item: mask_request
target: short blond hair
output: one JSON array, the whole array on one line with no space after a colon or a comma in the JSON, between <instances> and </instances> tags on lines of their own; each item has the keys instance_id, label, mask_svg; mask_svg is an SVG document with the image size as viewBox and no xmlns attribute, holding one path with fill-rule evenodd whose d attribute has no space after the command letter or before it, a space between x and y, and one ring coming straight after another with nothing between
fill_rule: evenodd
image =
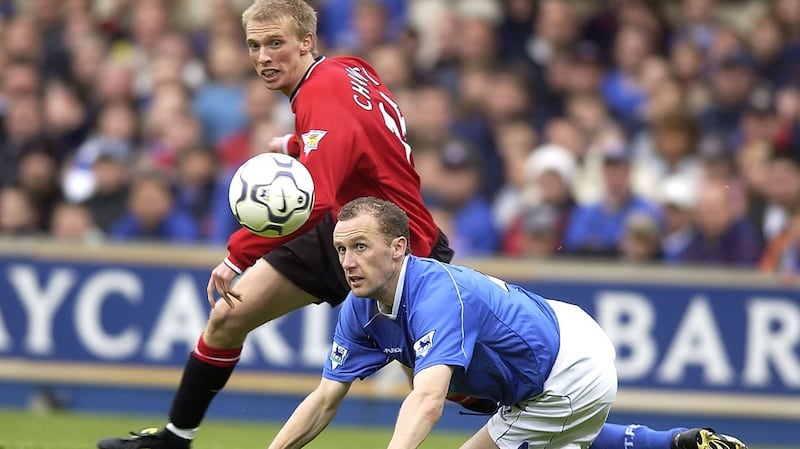
<instances>
[{"instance_id":1,"label":"short blond hair","mask_svg":"<svg viewBox=\"0 0 800 449\"><path fill-rule=\"evenodd\" d=\"M302 0L255 0L242 14L242 25L246 30L247 24L251 21L268 22L279 21L289 19L294 26L298 39L302 39L309 33L315 37L316 43L317 19L317 13L309 4ZM316 54L316 48L312 51Z\"/></svg>"}]
</instances>

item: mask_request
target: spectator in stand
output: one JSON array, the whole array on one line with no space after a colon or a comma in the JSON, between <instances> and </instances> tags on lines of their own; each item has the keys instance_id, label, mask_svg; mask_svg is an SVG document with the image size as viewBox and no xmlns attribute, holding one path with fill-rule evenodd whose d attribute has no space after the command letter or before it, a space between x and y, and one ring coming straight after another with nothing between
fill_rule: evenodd
<instances>
[{"instance_id":1,"label":"spectator in stand","mask_svg":"<svg viewBox=\"0 0 800 449\"><path fill-rule=\"evenodd\" d=\"M40 0L31 2L25 13L31 17L33 29L28 31L38 34L32 45L38 45L41 60L39 62L43 74L48 78L58 78L66 76L68 72L68 56L63 37L64 19L61 9L61 2L54 0Z\"/></svg>"},{"instance_id":2,"label":"spectator in stand","mask_svg":"<svg viewBox=\"0 0 800 449\"><path fill-rule=\"evenodd\" d=\"M98 82L107 81L106 75L110 72L107 66L113 58L109 57L109 42L95 30L90 30L87 34L76 37L69 43L70 65L69 77L77 86L83 97L89 100L92 104L98 102L100 94L96 91L100 90Z\"/></svg>"},{"instance_id":3,"label":"spectator in stand","mask_svg":"<svg viewBox=\"0 0 800 449\"><path fill-rule=\"evenodd\" d=\"M525 160L524 165L526 184L523 188L523 207L504 237L503 250L511 255L528 255L535 249L536 255L553 254L560 247L572 212L576 204L572 191L572 185L577 167L574 157L568 150L556 144L544 144L534 149ZM546 240L552 243L549 253L539 251Z\"/></svg>"},{"instance_id":4,"label":"spectator in stand","mask_svg":"<svg viewBox=\"0 0 800 449\"><path fill-rule=\"evenodd\" d=\"M93 105L103 104L116 101L125 101L139 106L140 102L144 102L149 99L145 93L136 91L135 80L135 67L129 56L117 56L109 55L102 62L95 75L84 88L90 92L90 98Z\"/></svg>"},{"instance_id":5,"label":"spectator in stand","mask_svg":"<svg viewBox=\"0 0 800 449\"><path fill-rule=\"evenodd\" d=\"M482 180L481 161L477 152L466 144L457 140L453 140L440 149L441 177L435 196L429 205L432 212L436 212L437 222L447 234L452 248L462 257L486 256L494 254L498 249L500 236L491 217L491 207L489 201L479 193Z\"/></svg>"},{"instance_id":6,"label":"spectator in stand","mask_svg":"<svg viewBox=\"0 0 800 449\"><path fill-rule=\"evenodd\" d=\"M213 203L208 199L212 198L218 186L217 160L213 151L205 148L198 147L187 150L181 154L177 167L175 181L175 202L177 208L187 212L198 226L200 231L200 237L205 241L210 239L213 225L213 219L211 215L213 210Z\"/></svg>"},{"instance_id":7,"label":"spectator in stand","mask_svg":"<svg viewBox=\"0 0 800 449\"><path fill-rule=\"evenodd\" d=\"M472 142L479 150L479 156L482 160L483 184L481 191L486 193L488 198L493 198L503 183L503 163L496 147L496 143L492 138L497 134L493 131L505 122L521 119L536 121L532 115L532 102L531 95L526 88L524 79L519 73L501 70L492 74L484 105L485 110L484 117L487 128L478 132L473 129L460 128L456 130L457 135Z\"/></svg>"},{"instance_id":8,"label":"spectator in stand","mask_svg":"<svg viewBox=\"0 0 800 449\"><path fill-rule=\"evenodd\" d=\"M140 117L133 105L129 102L124 100L114 100L103 103L97 112L96 127L97 135L109 137L127 142L131 145L138 143L140 127Z\"/></svg>"},{"instance_id":9,"label":"spectator in stand","mask_svg":"<svg viewBox=\"0 0 800 449\"><path fill-rule=\"evenodd\" d=\"M100 229L95 224L90 211L85 205L66 202L60 202L55 206L49 226L49 233L55 240L83 243L98 243L103 241L104 235Z\"/></svg>"},{"instance_id":10,"label":"spectator in stand","mask_svg":"<svg viewBox=\"0 0 800 449\"><path fill-rule=\"evenodd\" d=\"M577 168L572 184L572 190L578 203L587 204L598 202L604 197L605 155L609 152L615 152L619 148L624 148L628 145L628 141L622 129L613 121L608 121L598 129L593 137L585 146L576 157ZM632 150L628 150L632 161L634 156Z\"/></svg>"},{"instance_id":11,"label":"spectator in stand","mask_svg":"<svg viewBox=\"0 0 800 449\"><path fill-rule=\"evenodd\" d=\"M493 217L499 232L505 242L505 237L521 212L523 207L523 199L526 183L525 162L532 150L537 146L539 136L528 121L521 119L505 122L497 128L495 134L495 139L498 143L498 152L503 161L504 173L504 183L492 201L493 209ZM503 250L505 254L505 243Z\"/></svg>"},{"instance_id":12,"label":"spectator in stand","mask_svg":"<svg viewBox=\"0 0 800 449\"><path fill-rule=\"evenodd\" d=\"M618 29L614 38L613 57L613 65L608 71L603 81L601 91L605 101L618 119L626 134L635 130L644 113L646 97L645 92L639 82L639 75L643 65L649 55L653 54L654 49L648 32L636 25L626 25Z\"/></svg>"},{"instance_id":13,"label":"spectator in stand","mask_svg":"<svg viewBox=\"0 0 800 449\"><path fill-rule=\"evenodd\" d=\"M491 73L489 80L488 90L484 99L486 119L492 127L517 118L533 119L531 107L533 101L531 92L525 87L525 77L524 73L505 70L497 70Z\"/></svg>"},{"instance_id":14,"label":"spectator in stand","mask_svg":"<svg viewBox=\"0 0 800 449\"><path fill-rule=\"evenodd\" d=\"M124 10L121 19L126 20L125 26L126 38L135 53L134 57L141 70L136 70L137 76L137 85L146 88L147 78L151 75L146 69L147 65L156 52L159 40L172 26L170 8L172 3L165 0L139 0L141 1L123 3Z\"/></svg>"},{"instance_id":15,"label":"spectator in stand","mask_svg":"<svg viewBox=\"0 0 800 449\"><path fill-rule=\"evenodd\" d=\"M174 116L168 126L163 127L160 141L155 147L151 147L147 155L154 166L168 174L173 175L177 169L179 161L184 153L194 148L207 146L204 137L203 126L198 117L188 112Z\"/></svg>"},{"instance_id":16,"label":"spectator in stand","mask_svg":"<svg viewBox=\"0 0 800 449\"><path fill-rule=\"evenodd\" d=\"M733 197L741 192L730 188L729 184L720 180L707 180L698 189L698 199L693 211L693 229L689 242L682 252L677 255L677 260L683 264L699 264L710 265L755 267L762 253L763 243L757 232L744 217L737 215L736 205L741 199Z\"/></svg>"},{"instance_id":17,"label":"spectator in stand","mask_svg":"<svg viewBox=\"0 0 800 449\"><path fill-rule=\"evenodd\" d=\"M662 2L655 2L648 0L624 0L617 4L615 13L617 17L616 29L626 26L635 26L647 33L647 39L652 45L653 53L662 53L669 40L668 33L670 31L665 9L666 4Z\"/></svg>"},{"instance_id":18,"label":"spectator in stand","mask_svg":"<svg viewBox=\"0 0 800 449\"><path fill-rule=\"evenodd\" d=\"M575 44L578 40L580 23L573 2L562 0L547 0L540 3L532 25L533 33L524 43L527 58L526 61L533 79L532 91L538 95L547 93L550 87L545 80L544 72L556 55L567 53Z\"/></svg>"},{"instance_id":19,"label":"spectator in stand","mask_svg":"<svg viewBox=\"0 0 800 449\"><path fill-rule=\"evenodd\" d=\"M696 114L707 108L711 98L710 88L706 79L706 63L704 50L695 42L687 38L676 38L669 50L668 56L671 70L676 80L682 87L685 93L685 106L690 113Z\"/></svg>"},{"instance_id":20,"label":"spectator in stand","mask_svg":"<svg viewBox=\"0 0 800 449\"><path fill-rule=\"evenodd\" d=\"M796 205L790 214L787 225L783 230L768 241L767 246L760 260L758 266L761 271L779 275L786 284L796 284L800 275L800 205Z\"/></svg>"},{"instance_id":21,"label":"spectator in stand","mask_svg":"<svg viewBox=\"0 0 800 449\"><path fill-rule=\"evenodd\" d=\"M734 151L738 154L744 146L754 143L772 144L780 140L780 124L775 106L775 97L770 86L760 85L754 88L748 96L745 108L739 126L739 142Z\"/></svg>"},{"instance_id":22,"label":"spectator in stand","mask_svg":"<svg viewBox=\"0 0 800 449\"><path fill-rule=\"evenodd\" d=\"M419 146L428 147L442 147L452 136L452 126L454 119L454 106L450 94L444 87L430 83L426 83L414 88L412 92L412 100L408 103L418 105L406 113L407 121L408 138L412 148Z\"/></svg>"},{"instance_id":23,"label":"spectator in stand","mask_svg":"<svg viewBox=\"0 0 800 449\"><path fill-rule=\"evenodd\" d=\"M408 89L418 78L419 74L415 71L414 61L410 59L408 55L401 46L390 44L381 44L371 49L365 56L365 60L371 64L378 73L386 73L383 82L393 91L399 91L402 89Z\"/></svg>"},{"instance_id":24,"label":"spectator in stand","mask_svg":"<svg viewBox=\"0 0 800 449\"><path fill-rule=\"evenodd\" d=\"M43 89L42 77L37 68L33 63L24 58L18 59L12 59L8 54L3 57L8 58L8 62L4 64L3 71L3 75L0 79L0 108L4 116L8 116L10 103L17 99L32 95L39 95Z\"/></svg>"},{"instance_id":25,"label":"spectator in stand","mask_svg":"<svg viewBox=\"0 0 800 449\"><path fill-rule=\"evenodd\" d=\"M87 137L90 130L91 112L88 108L87 103L81 96L76 85L67 81L53 79L46 82L43 99L43 117L45 129L53 151L53 155L57 158L59 164L69 155L73 153Z\"/></svg>"},{"instance_id":26,"label":"spectator in stand","mask_svg":"<svg viewBox=\"0 0 800 449\"><path fill-rule=\"evenodd\" d=\"M770 81L773 85L782 85L793 82L793 69L798 63L797 55L792 54L793 49L788 45L786 32L779 18L772 13L768 11L752 23L749 32L745 34L748 38L749 49L751 49L759 78Z\"/></svg>"},{"instance_id":27,"label":"spectator in stand","mask_svg":"<svg viewBox=\"0 0 800 449\"><path fill-rule=\"evenodd\" d=\"M242 51L242 45L241 41L220 37L211 42L207 58L207 65L209 69L210 80L200 86L194 93L192 109L201 122L204 132L204 137L211 145L217 145L225 138L245 128L247 122L245 105L246 97L245 79L251 73L247 57L247 53Z\"/></svg>"},{"instance_id":28,"label":"spectator in stand","mask_svg":"<svg viewBox=\"0 0 800 449\"><path fill-rule=\"evenodd\" d=\"M20 160L28 150L46 145L46 141L44 125L44 119L41 100L39 96L31 94L13 98L7 105L7 109L3 120L0 144L0 185L6 185L15 183L18 176Z\"/></svg>"},{"instance_id":29,"label":"spectator in stand","mask_svg":"<svg viewBox=\"0 0 800 449\"><path fill-rule=\"evenodd\" d=\"M47 230L51 215L55 206L61 199L61 194L58 183L59 169L58 161L52 155L46 146L32 148L23 154L18 167L17 181L16 185L23 191L28 200L33 206L37 212L37 228L43 232Z\"/></svg>"},{"instance_id":30,"label":"spectator in stand","mask_svg":"<svg viewBox=\"0 0 800 449\"><path fill-rule=\"evenodd\" d=\"M131 170L130 165L133 161L132 149L126 142L102 137L88 139L81 147L76 156L77 169L73 172L69 172L64 178L62 186L67 199L72 202L84 203L91 213L94 221L103 232L108 232L112 224L124 214L129 184Z\"/></svg>"},{"instance_id":31,"label":"spectator in stand","mask_svg":"<svg viewBox=\"0 0 800 449\"><path fill-rule=\"evenodd\" d=\"M537 113L542 116L541 122L552 120L565 114L565 103L566 97L570 91L573 74L573 60L570 51L565 50L557 53L551 57L549 63L537 74L543 79L534 81L533 86L539 85L543 87L529 87ZM537 123L537 126L544 126L544 123Z\"/></svg>"},{"instance_id":32,"label":"spectator in stand","mask_svg":"<svg viewBox=\"0 0 800 449\"><path fill-rule=\"evenodd\" d=\"M25 194L23 190L17 187L10 186L0 187L0 235L11 236L35 235L39 233L39 215L37 210Z\"/></svg>"},{"instance_id":33,"label":"spectator in stand","mask_svg":"<svg viewBox=\"0 0 800 449\"><path fill-rule=\"evenodd\" d=\"M656 200L663 181L669 176L680 176L685 177L691 182L696 183L702 174L702 168L699 160L696 155L700 137L700 132L694 119L688 114L673 111L658 118L652 125L652 140L653 146L651 151L647 148L642 148L632 164L632 176L633 188L636 193L651 200Z\"/></svg>"},{"instance_id":34,"label":"spectator in stand","mask_svg":"<svg viewBox=\"0 0 800 449\"><path fill-rule=\"evenodd\" d=\"M663 55L654 53L647 57L642 63L641 69L636 80L644 93L645 99L643 107L640 112L636 130L648 123L651 119L651 104L659 87L669 82L672 77L672 70L669 64L669 60Z\"/></svg>"},{"instance_id":35,"label":"spectator in stand","mask_svg":"<svg viewBox=\"0 0 800 449\"><path fill-rule=\"evenodd\" d=\"M229 0L211 0L204 2L194 2L192 6L196 14L191 22L184 24L190 33L181 33L189 35L191 47L196 54L206 55L211 42L220 37L231 38L243 42L245 38L241 27L240 6L237 1Z\"/></svg>"},{"instance_id":36,"label":"spectator in stand","mask_svg":"<svg viewBox=\"0 0 800 449\"><path fill-rule=\"evenodd\" d=\"M656 205L634 194L631 189L630 174L630 156L625 146L609 146L603 155L603 178L605 190L603 196L598 202L576 206L570 216L563 243L564 248L567 254L593 256L617 256L623 236L625 223L629 215L635 212L642 212L659 220L659 211Z\"/></svg>"},{"instance_id":37,"label":"spectator in stand","mask_svg":"<svg viewBox=\"0 0 800 449\"><path fill-rule=\"evenodd\" d=\"M497 40L496 25L500 18L500 9L495 1L465 1L456 3L449 11L441 11L440 15L446 22L444 28L437 23L437 27L441 46L439 58L429 70L429 79L445 88L453 95L457 91L462 73L465 67L473 66L482 67L499 67L499 52ZM446 7L446 2L441 4Z\"/></svg>"},{"instance_id":38,"label":"spectator in stand","mask_svg":"<svg viewBox=\"0 0 800 449\"><path fill-rule=\"evenodd\" d=\"M705 56L707 67L713 74L714 68L719 67L730 55L741 54L746 54L748 51L746 44L739 30L732 25L725 25L719 27L714 37L711 47L706 50Z\"/></svg>"},{"instance_id":39,"label":"spectator in stand","mask_svg":"<svg viewBox=\"0 0 800 449\"><path fill-rule=\"evenodd\" d=\"M161 241L186 244L199 242L200 237L200 229L189 214L178 207L175 201L173 190L168 178L158 171L147 171L137 175L132 180L125 214L112 225L108 233L110 239L116 241Z\"/></svg>"},{"instance_id":40,"label":"spectator in stand","mask_svg":"<svg viewBox=\"0 0 800 449\"><path fill-rule=\"evenodd\" d=\"M468 65L461 69L456 93L452 98L453 123L451 128L455 134L481 148L486 149L486 153L492 153L496 151L488 149L496 148L499 144L497 126L492 126L489 120L489 111L487 103L492 94L492 88L495 72L492 68L475 65ZM426 108L421 106L410 111L415 114L417 110ZM519 119L528 121L528 117L516 117L512 120Z\"/></svg>"},{"instance_id":41,"label":"spectator in stand","mask_svg":"<svg viewBox=\"0 0 800 449\"><path fill-rule=\"evenodd\" d=\"M776 91L774 97L776 111L776 129L775 131L776 135L774 143L779 147L789 146L793 138L796 139L800 138L800 97L800 86L793 84L780 87Z\"/></svg>"},{"instance_id":42,"label":"spectator in stand","mask_svg":"<svg viewBox=\"0 0 800 449\"><path fill-rule=\"evenodd\" d=\"M566 78L566 88L568 92L579 93L587 93L594 94L599 93L602 83L606 68L601 50L595 43L586 41L580 41L576 46L574 50L569 54L568 59Z\"/></svg>"},{"instance_id":43,"label":"spectator in stand","mask_svg":"<svg viewBox=\"0 0 800 449\"><path fill-rule=\"evenodd\" d=\"M782 27L786 30L788 42L793 45L800 44L800 3L796 0L777 0L771 4L775 16L780 20Z\"/></svg>"},{"instance_id":44,"label":"spectator in stand","mask_svg":"<svg viewBox=\"0 0 800 449\"><path fill-rule=\"evenodd\" d=\"M147 110L143 139L144 147L144 156L149 163L166 173L172 173L182 152L188 149L199 146L205 146L203 127L199 119L190 109L191 93L184 84L176 82L157 85Z\"/></svg>"},{"instance_id":45,"label":"spectator in stand","mask_svg":"<svg viewBox=\"0 0 800 449\"><path fill-rule=\"evenodd\" d=\"M397 39L403 29L405 21L407 5L404 0L331 0L319 2L320 30L321 43L335 53L345 53L357 55L364 55L375 46L388 41L393 41Z\"/></svg>"},{"instance_id":46,"label":"spectator in stand","mask_svg":"<svg viewBox=\"0 0 800 449\"><path fill-rule=\"evenodd\" d=\"M530 259L548 259L558 255L562 249L558 229L558 213L550 206L544 205L524 210L520 222L520 226L515 246L508 255Z\"/></svg>"},{"instance_id":47,"label":"spectator in stand","mask_svg":"<svg viewBox=\"0 0 800 449\"><path fill-rule=\"evenodd\" d=\"M35 19L30 13L20 13L12 17L4 24L3 41L3 45L10 60L19 59L28 61L34 65L41 78L46 78L53 74L44 70L44 48L42 40L43 36Z\"/></svg>"},{"instance_id":48,"label":"spectator in stand","mask_svg":"<svg viewBox=\"0 0 800 449\"><path fill-rule=\"evenodd\" d=\"M148 90L162 82L180 82L195 91L209 81L205 61L197 54L208 55L209 49L201 44L197 44L191 40L189 33L175 29L166 31L157 40L152 57L149 62L149 69L150 73L149 86L140 86L143 90ZM237 19L235 25L236 32L231 34L221 33L219 39L224 40L233 40L238 43L244 40ZM214 24L211 28L215 33L225 26L218 25L229 20L224 11L215 11ZM213 37L210 42L214 42L218 37ZM220 5L220 9L226 8Z\"/></svg>"},{"instance_id":49,"label":"spectator in stand","mask_svg":"<svg viewBox=\"0 0 800 449\"><path fill-rule=\"evenodd\" d=\"M537 4L528 0L507 0L502 2L503 10L503 15L502 22L497 26L498 33L499 55L502 60L512 64L518 64L526 59L526 49L525 44L531 36L533 29L532 25L536 15Z\"/></svg>"},{"instance_id":50,"label":"spectator in stand","mask_svg":"<svg viewBox=\"0 0 800 449\"><path fill-rule=\"evenodd\" d=\"M749 96L756 82L754 61L749 53L737 50L724 56L714 68L711 78L713 101L706 110L702 111L698 119L698 123L704 134L723 137L725 146L729 148L736 148L740 141L739 127L748 103Z\"/></svg>"},{"instance_id":51,"label":"spectator in stand","mask_svg":"<svg viewBox=\"0 0 800 449\"><path fill-rule=\"evenodd\" d=\"M668 116L683 115L693 117L688 101L687 89L675 76L668 76L654 87L647 99L642 125L630 138L632 155L636 164L654 158L656 153L653 131L656 123Z\"/></svg>"},{"instance_id":52,"label":"spectator in stand","mask_svg":"<svg viewBox=\"0 0 800 449\"><path fill-rule=\"evenodd\" d=\"M651 263L662 261L661 243L661 232L660 223L654 219L652 215L641 212L636 212L629 215L625 221L622 239L620 245L619 251L620 257L624 262L637 263Z\"/></svg>"},{"instance_id":53,"label":"spectator in stand","mask_svg":"<svg viewBox=\"0 0 800 449\"><path fill-rule=\"evenodd\" d=\"M790 213L800 202L800 155L798 149L790 148L786 149L774 149L767 167L767 177L765 202L761 208L752 207L751 212L755 226L759 230L765 241L770 241L783 232L788 224Z\"/></svg>"},{"instance_id":54,"label":"spectator in stand","mask_svg":"<svg viewBox=\"0 0 800 449\"><path fill-rule=\"evenodd\" d=\"M175 117L191 113L191 91L181 82L174 81L159 84L155 86L143 105L140 112L144 116L142 134L143 141L146 145L146 150L159 151L160 142L166 129Z\"/></svg>"},{"instance_id":55,"label":"spectator in stand","mask_svg":"<svg viewBox=\"0 0 800 449\"><path fill-rule=\"evenodd\" d=\"M712 44L720 24L719 7L717 0L682 0L680 6L681 17L680 24L675 32L676 37L689 39L701 48L705 50L709 48Z\"/></svg>"},{"instance_id":56,"label":"spectator in stand","mask_svg":"<svg viewBox=\"0 0 800 449\"><path fill-rule=\"evenodd\" d=\"M736 170L744 191L748 219L752 222L758 231L763 235L760 223L767 201L767 192L771 181L769 177L769 167L773 149L771 145L765 142L755 141L741 147L736 154Z\"/></svg>"},{"instance_id":57,"label":"spectator in stand","mask_svg":"<svg viewBox=\"0 0 800 449\"><path fill-rule=\"evenodd\" d=\"M579 128L579 132L589 140L593 140L604 126L613 121L608 109L602 99L599 93L590 91L574 91L569 93L566 99L566 106L565 110L566 116L569 119Z\"/></svg>"},{"instance_id":58,"label":"spectator in stand","mask_svg":"<svg viewBox=\"0 0 800 449\"><path fill-rule=\"evenodd\" d=\"M661 251L663 259L666 263L674 263L678 261L680 255L684 253L691 239L693 231L692 222L692 215L697 199L697 186L688 179L677 176L670 176L661 185L661 194L659 200L663 216L663 229L661 243Z\"/></svg>"}]
</instances>

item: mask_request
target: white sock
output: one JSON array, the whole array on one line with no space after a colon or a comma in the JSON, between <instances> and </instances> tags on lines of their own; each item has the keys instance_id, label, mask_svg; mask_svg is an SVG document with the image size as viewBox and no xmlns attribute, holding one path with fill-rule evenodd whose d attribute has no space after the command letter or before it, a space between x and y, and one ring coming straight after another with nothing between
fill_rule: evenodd
<instances>
[{"instance_id":1,"label":"white sock","mask_svg":"<svg viewBox=\"0 0 800 449\"><path fill-rule=\"evenodd\" d=\"M179 429L171 422L166 425L166 429L177 436L188 440L192 440L199 428L187 429Z\"/></svg>"}]
</instances>

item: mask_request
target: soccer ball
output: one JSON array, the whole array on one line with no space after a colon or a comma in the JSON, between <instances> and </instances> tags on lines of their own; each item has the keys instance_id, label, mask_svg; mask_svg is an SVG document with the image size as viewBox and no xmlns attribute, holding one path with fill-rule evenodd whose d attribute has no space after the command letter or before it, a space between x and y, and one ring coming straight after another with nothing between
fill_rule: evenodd
<instances>
[{"instance_id":1,"label":"soccer ball","mask_svg":"<svg viewBox=\"0 0 800 449\"><path fill-rule=\"evenodd\" d=\"M292 233L306 222L312 210L314 202L314 184L310 172L300 161L286 154L274 153L264 153L253 157L240 166L234 174L229 187L229 204L234 216L240 224L254 233L266 237L279 237Z\"/></svg>"}]
</instances>

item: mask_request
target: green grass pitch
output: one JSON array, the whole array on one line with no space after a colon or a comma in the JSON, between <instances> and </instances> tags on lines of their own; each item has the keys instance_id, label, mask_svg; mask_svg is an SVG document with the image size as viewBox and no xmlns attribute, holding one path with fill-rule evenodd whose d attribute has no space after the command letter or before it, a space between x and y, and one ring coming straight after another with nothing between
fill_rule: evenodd
<instances>
[{"instance_id":1,"label":"green grass pitch","mask_svg":"<svg viewBox=\"0 0 800 449\"><path fill-rule=\"evenodd\" d=\"M0 449L93 449L97 440L105 437L126 435L128 431L159 424L163 421L163 417L82 414L67 412L34 413L25 411L0 409ZM265 448L280 428L276 424L242 423L214 420L209 420L202 425L192 449L214 449ZM307 447L313 449L335 449L385 447L391 435L391 428L374 429L350 428L331 425ZM458 448L469 436L468 434L433 432L421 447L428 449Z\"/></svg>"},{"instance_id":2,"label":"green grass pitch","mask_svg":"<svg viewBox=\"0 0 800 449\"><path fill-rule=\"evenodd\" d=\"M163 417L134 415L92 414L65 412L36 413L20 410L0 409L0 449L94 449L96 441L105 437L126 435L128 431L159 424L163 421ZM215 420L206 420L198 434L192 449L210 449L265 448L280 426L274 423L238 422ZM335 422L306 447L313 449L340 449L385 447L391 435L391 428L358 428L335 426ZM421 446L425 449L458 448L471 435L466 433L452 433L435 430ZM800 449L800 444L794 447L768 447L752 444L749 449Z\"/></svg>"}]
</instances>

